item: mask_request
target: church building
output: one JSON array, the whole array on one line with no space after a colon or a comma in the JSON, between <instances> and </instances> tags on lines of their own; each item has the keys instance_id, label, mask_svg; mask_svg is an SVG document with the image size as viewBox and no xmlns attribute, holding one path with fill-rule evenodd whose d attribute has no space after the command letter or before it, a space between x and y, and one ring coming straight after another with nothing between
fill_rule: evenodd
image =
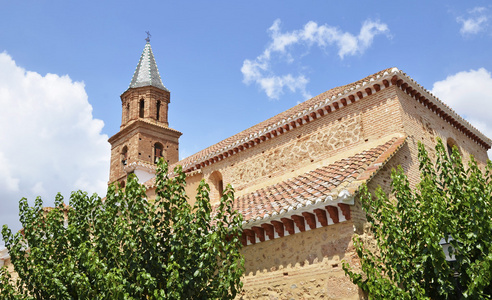
<instances>
[{"instance_id":1,"label":"church building","mask_svg":"<svg viewBox=\"0 0 492 300\"><path fill-rule=\"evenodd\" d=\"M342 271L342 259L357 267L358 260L352 244L352 234L366 234L367 224L357 193L360 186L365 183L373 191L378 185L389 191L391 170L401 164L412 185L419 181L419 163L417 157L417 144L421 141L434 159L436 138L441 138L449 147L457 146L466 162L471 154L480 163L485 164L492 141L461 117L444 103L398 68L385 69L349 84L331 89L184 159L179 159L179 138L182 133L170 127L168 120L168 107L171 102L170 92L162 82L148 39L128 89L121 95L122 117L120 131L110 138L111 148L110 183L117 182L124 186L128 174L133 172L148 189L148 198L156 197L154 176L157 160L162 157L170 164L170 170L181 164L187 176L187 193L192 196L202 178L210 185L212 205L217 204L225 184L230 182L236 191L235 207L244 217L243 251L246 271L243 279L244 289L238 299L360 299L360 291Z\"/></svg>"}]
</instances>

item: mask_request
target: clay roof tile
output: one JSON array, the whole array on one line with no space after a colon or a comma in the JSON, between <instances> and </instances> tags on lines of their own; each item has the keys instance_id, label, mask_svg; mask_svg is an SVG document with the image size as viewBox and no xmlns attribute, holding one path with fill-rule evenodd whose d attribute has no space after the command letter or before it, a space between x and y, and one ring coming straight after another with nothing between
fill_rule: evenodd
<instances>
[{"instance_id":1,"label":"clay roof tile","mask_svg":"<svg viewBox=\"0 0 492 300\"><path fill-rule=\"evenodd\" d=\"M270 216L274 213L278 214L283 210L294 207L309 205L319 199L324 199L329 195L338 195L338 192L332 193L338 187L343 187L352 191L356 191L364 179L370 179L384 165L375 163L381 157L391 158L405 141L404 137L394 137L385 143L364 151L355 155L348 157L325 166L287 180L282 181L270 186L265 187L251 193L236 198L234 202L234 208L243 214L244 219L246 222L255 220L259 217ZM341 172L338 169L340 164L345 165L347 169ZM364 162L357 160L362 155L368 159ZM359 185L353 186L354 182Z\"/></svg>"}]
</instances>

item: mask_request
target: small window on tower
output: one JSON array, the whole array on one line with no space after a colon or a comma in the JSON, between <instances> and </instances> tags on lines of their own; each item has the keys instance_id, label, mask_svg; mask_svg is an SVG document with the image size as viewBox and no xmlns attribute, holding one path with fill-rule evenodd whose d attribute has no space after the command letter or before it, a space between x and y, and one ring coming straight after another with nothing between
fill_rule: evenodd
<instances>
[{"instance_id":1,"label":"small window on tower","mask_svg":"<svg viewBox=\"0 0 492 300\"><path fill-rule=\"evenodd\" d=\"M127 146L124 146L121 153L121 161L123 166L127 165L128 154L128 150Z\"/></svg>"},{"instance_id":2,"label":"small window on tower","mask_svg":"<svg viewBox=\"0 0 492 300\"><path fill-rule=\"evenodd\" d=\"M144 117L144 110L145 104L143 99L140 100L139 109L139 117L142 118Z\"/></svg>"},{"instance_id":3,"label":"small window on tower","mask_svg":"<svg viewBox=\"0 0 492 300\"><path fill-rule=\"evenodd\" d=\"M127 123L130 119L130 106L128 103L126 106L126 121Z\"/></svg>"},{"instance_id":4,"label":"small window on tower","mask_svg":"<svg viewBox=\"0 0 492 300\"><path fill-rule=\"evenodd\" d=\"M156 108L156 120L159 121L160 119L160 111L161 101L157 101Z\"/></svg>"},{"instance_id":5,"label":"small window on tower","mask_svg":"<svg viewBox=\"0 0 492 300\"><path fill-rule=\"evenodd\" d=\"M154 163L157 164L160 158L163 157L163 148L162 144L158 143L155 143L154 146Z\"/></svg>"}]
</instances>

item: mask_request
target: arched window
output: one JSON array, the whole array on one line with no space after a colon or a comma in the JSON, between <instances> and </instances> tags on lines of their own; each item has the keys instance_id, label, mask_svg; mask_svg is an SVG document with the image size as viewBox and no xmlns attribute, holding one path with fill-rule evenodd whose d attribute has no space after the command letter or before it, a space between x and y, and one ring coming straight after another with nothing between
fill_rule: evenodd
<instances>
[{"instance_id":1,"label":"arched window","mask_svg":"<svg viewBox=\"0 0 492 300\"><path fill-rule=\"evenodd\" d=\"M223 179L221 174L219 171L215 171L209 176L211 192L210 196L211 200L218 200L223 194L224 189L223 184Z\"/></svg>"},{"instance_id":2,"label":"arched window","mask_svg":"<svg viewBox=\"0 0 492 300\"><path fill-rule=\"evenodd\" d=\"M121 162L124 167L127 163L128 157L128 150L127 146L124 146L121 153Z\"/></svg>"},{"instance_id":3,"label":"arched window","mask_svg":"<svg viewBox=\"0 0 492 300\"><path fill-rule=\"evenodd\" d=\"M219 180L218 185L218 189L220 197L224 196L223 195L223 189L224 191L223 184L223 180Z\"/></svg>"},{"instance_id":4,"label":"arched window","mask_svg":"<svg viewBox=\"0 0 492 300\"><path fill-rule=\"evenodd\" d=\"M143 99L141 99L139 105L139 117L142 118L144 117L144 110L145 104Z\"/></svg>"},{"instance_id":5,"label":"arched window","mask_svg":"<svg viewBox=\"0 0 492 300\"><path fill-rule=\"evenodd\" d=\"M159 143L155 143L154 146L154 163L157 164L160 158L164 156L163 153L163 145Z\"/></svg>"},{"instance_id":6,"label":"arched window","mask_svg":"<svg viewBox=\"0 0 492 300\"><path fill-rule=\"evenodd\" d=\"M156 120L159 121L160 117L160 113L161 101L157 101L156 106Z\"/></svg>"},{"instance_id":7,"label":"arched window","mask_svg":"<svg viewBox=\"0 0 492 300\"><path fill-rule=\"evenodd\" d=\"M447 141L447 149L449 157L451 157L453 151L453 147L457 146L458 151L459 149L455 140L451 138L448 138Z\"/></svg>"}]
</instances>

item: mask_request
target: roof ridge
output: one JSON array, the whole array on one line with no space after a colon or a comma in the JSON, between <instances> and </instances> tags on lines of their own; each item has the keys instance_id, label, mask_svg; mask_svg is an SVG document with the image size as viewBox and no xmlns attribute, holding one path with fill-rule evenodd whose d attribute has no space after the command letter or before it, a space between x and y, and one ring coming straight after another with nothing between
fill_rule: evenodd
<instances>
[{"instance_id":1,"label":"roof ridge","mask_svg":"<svg viewBox=\"0 0 492 300\"><path fill-rule=\"evenodd\" d=\"M487 141L489 145L492 144L492 140L486 136L479 130L468 121L460 115L453 109L438 97L421 85L415 80L407 74L401 70L399 70L399 73L407 79L418 88L429 95L432 98L440 105L441 105L452 113L458 118L460 122L465 123L466 125L480 134L484 136Z\"/></svg>"},{"instance_id":2,"label":"roof ridge","mask_svg":"<svg viewBox=\"0 0 492 300\"><path fill-rule=\"evenodd\" d=\"M266 132L267 129L277 127L284 124L288 121L292 120L294 116L305 113L309 113L323 105L329 103L337 97L352 91L355 87L359 88L367 84L367 82L374 78L380 78L384 75L388 75L391 73L399 72L398 68L393 67L382 70L355 82L333 88L296 105L278 114L252 126L238 133L208 147L190 156L179 161L175 164L182 164L185 171L192 161L203 159L212 152L231 146L232 141L237 143L241 140L250 140L253 138L257 137L259 132Z\"/></svg>"},{"instance_id":3,"label":"roof ridge","mask_svg":"<svg viewBox=\"0 0 492 300\"><path fill-rule=\"evenodd\" d=\"M228 157L233 154L244 150L268 139L273 138L282 133L303 125L317 118L355 102L359 101L363 98L391 86L396 86L428 108L436 112L438 116L455 127L484 148L489 149L492 144L491 140L465 120L435 96L416 82L405 73L395 67L385 69L352 83L333 88L253 126L208 147L178 162L174 165L181 165L187 173Z\"/></svg>"}]
</instances>

